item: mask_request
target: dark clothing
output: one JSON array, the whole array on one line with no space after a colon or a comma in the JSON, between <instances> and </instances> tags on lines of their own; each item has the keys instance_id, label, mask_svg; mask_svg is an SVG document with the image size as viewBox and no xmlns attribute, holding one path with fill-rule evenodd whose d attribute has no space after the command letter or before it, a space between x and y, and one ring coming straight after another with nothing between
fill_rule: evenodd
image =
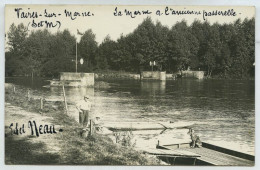
<instances>
[{"instance_id":1,"label":"dark clothing","mask_svg":"<svg viewBox=\"0 0 260 170\"><path fill-rule=\"evenodd\" d=\"M88 125L89 119L89 111L85 110L82 110L82 112L79 112L79 122L82 126L83 124L83 127L86 127Z\"/></svg>"}]
</instances>

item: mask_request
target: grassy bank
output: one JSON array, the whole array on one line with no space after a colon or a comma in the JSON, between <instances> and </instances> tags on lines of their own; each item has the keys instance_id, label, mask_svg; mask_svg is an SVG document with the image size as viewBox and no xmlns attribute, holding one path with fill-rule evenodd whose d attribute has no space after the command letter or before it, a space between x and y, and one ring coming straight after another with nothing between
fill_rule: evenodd
<instances>
[{"instance_id":1,"label":"grassy bank","mask_svg":"<svg viewBox=\"0 0 260 170\"><path fill-rule=\"evenodd\" d=\"M50 122L56 126L62 127L63 131L54 135L54 139L59 145L61 151L53 153L51 150L47 150L43 143L40 142L36 143L31 141L35 140L36 142L37 137L29 139L15 140L15 136L8 136L6 133L5 142L5 152L6 164L43 164L80 165L157 165L160 163L157 159L149 157L131 148L124 147L120 145L114 144L110 138L104 135L96 134L90 137L81 137L81 129L78 123L72 118L64 113L64 107L63 102L48 102L44 101L44 105L43 109L40 109L40 99L37 99L32 96L29 100L27 97L27 89L17 85L14 93L12 86L8 88L6 88L5 97L5 102L9 103L14 106L18 106L35 114L35 116L46 116L52 118ZM35 91L30 91L30 94L38 93Z\"/></svg>"}]
</instances>

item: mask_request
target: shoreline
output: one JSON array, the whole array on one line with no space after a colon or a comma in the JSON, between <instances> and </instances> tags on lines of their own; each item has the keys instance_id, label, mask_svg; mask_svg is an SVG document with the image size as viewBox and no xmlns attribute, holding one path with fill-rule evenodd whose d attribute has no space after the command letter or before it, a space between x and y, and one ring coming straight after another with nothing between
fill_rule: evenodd
<instances>
[{"instance_id":1,"label":"shoreline","mask_svg":"<svg viewBox=\"0 0 260 170\"><path fill-rule=\"evenodd\" d=\"M137 78L140 73L133 72L117 71L107 70L109 71L99 71L93 72L95 75L95 80L102 80L111 79L128 80L141 80ZM255 77L240 78L228 77L223 77L220 75L214 75L208 78L206 75L204 79L201 80L252 80L250 81L255 80ZM34 76L34 78L47 79L55 79L58 77L46 77ZM21 78L23 77L30 78L30 76L8 76L4 78ZM167 80L175 80L182 79L182 78L178 78L176 79L167 77ZM177 74L175 73L167 73L168 75L171 74ZM183 78L185 79L187 79L188 78Z\"/></svg>"},{"instance_id":2,"label":"shoreline","mask_svg":"<svg viewBox=\"0 0 260 170\"><path fill-rule=\"evenodd\" d=\"M29 102L26 96L26 88L16 85L15 94L12 88L6 86L5 95L5 119L10 120L5 122L5 140L6 144L5 155L5 163L9 165L18 164L38 164L61 165L140 165L160 165L160 161L156 158L150 157L130 147L129 148L116 144L108 137L104 135L98 134L85 138L81 137L81 129L78 123L71 117L65 114L63 110L63 102L48 103L44 102L44 109L39 108L40 99L35 99L31 97ZM27 127L27 122L34 119L37 120L37 125L42 124L55 125L57 134L42 134L38 137L29 134L11 135L9 126L10 121L17 121L21 124L21 120ZM46 142L43 141L51 135L51 139ZM28 154L25 158L20 156L24 154ZM58 146L57 151L55 153L55 147ZM62 132L58 131L60 129L64 130ZM27 132L29 132L27 128L26 128Z\"/></svg>"}]
</instances>

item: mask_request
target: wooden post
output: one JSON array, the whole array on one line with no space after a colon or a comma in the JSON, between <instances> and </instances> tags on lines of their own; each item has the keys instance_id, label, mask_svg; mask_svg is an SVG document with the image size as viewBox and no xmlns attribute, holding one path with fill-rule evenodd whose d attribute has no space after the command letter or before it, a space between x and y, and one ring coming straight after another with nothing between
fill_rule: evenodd
<instances>
[{"instance_id":1,"label":"wooden post","mask_svg":"<svg viewBox=\"0 0 260 170\"><path fill-rule=\"evenodd\" d=\"M65 110L67 114L68 112L67 104L65 91L64 86L62 86L63 88L63 96L64 98Z\"/></svg>"},{"instance_id":2,"label":"wooden post","mask_svg":"<svg viewBox=\"0 0 260 170\"><path fill-rule=\"evenodd\" d=\"M15 89L16 90L14 85L13 88L13 93L15 93Z\"/></svg>"},{"instance_id":3,"label":"wooden post","mask_svg":"<svg viewBox=\"0 0 260 170\"><path fill-rule=\"evenodd\" d=\"M30 101L30 89L28 89L27 94L28 101Z\"/></svg>"},{"instance_id":4,"label":"wooden post","mask_svg":"<svg viewBox=\"0 0 260 170\"><path fill-rule=\"evenodd\" d=\"M40 98L40 109L43 110L43 100L44 99Z\"/></svg>"},{"instance_id":5,"label":"wooden post","mask_svg":"<svg viewBox=\"0 0 260 170\"><path fill-rule=\"evenodd\" d=\"M75 60L76 66L76 74L77 72L77 39L76 42L76 62Z\"/></svg>"},{"instance_id":6,"label":"wooden post","mask_svg":"<svg viewBox=\"0 0 260 170\"><path fill-rule=\"evenodd\" d=\"M175 165L175 161L177 157L174 157L173 161L173 165Z\"/></svg>"},{"instance_id":7,"label":"wooden post","mask_svg":"<svg viewBox=\"0 0 260 170\"><path fill-rule=\"evenodd\" d=\"M194 158L193 166L194 165L196 165L196 162L197 158Z\"/></svg>"},{"instance_id":8,"label":"wooden post","mask_svg":"<svg viewBox=\"0 0 260 170\"><path fill-rule=\"evenodd\" d=\"M94 121L90 120L90 135L93 135L94 131L93 122Z\"/></svg>"}]
</instances>

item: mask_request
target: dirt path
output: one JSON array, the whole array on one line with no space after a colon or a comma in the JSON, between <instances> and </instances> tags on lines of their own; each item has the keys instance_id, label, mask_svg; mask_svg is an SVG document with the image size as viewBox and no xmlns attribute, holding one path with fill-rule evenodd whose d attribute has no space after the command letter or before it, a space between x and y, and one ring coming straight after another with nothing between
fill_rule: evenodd
<instances>
[{"instance_id":1,"label":"dirt path","mask_svg":"<svg viewBox=\"0 0 260 170\"><path fill-rule=\"evenodd\" d=\"M5 159L6 157L5 163L8 164L59 164L59 155L60 147L59 143L60 135L63 135L59 131L60 127L55 126L55 131L58 133L52 134L48 133L44 134L40 134L38 138L36 135L34 130L34 135L31 134L31 128L29 128L29 121L35 121L37 126L43 125L47 125L50 127L53 118L41 115L40 113L36 113L27 111L20 107L11 105L10 103L5 103ZM11 132L10 125L13 123L12 129L13 133L16 126L16 123L18 123L18 129L24 125L24 129L25 133L21 134L12 134Z\"/></svg>"}]
</instances>

